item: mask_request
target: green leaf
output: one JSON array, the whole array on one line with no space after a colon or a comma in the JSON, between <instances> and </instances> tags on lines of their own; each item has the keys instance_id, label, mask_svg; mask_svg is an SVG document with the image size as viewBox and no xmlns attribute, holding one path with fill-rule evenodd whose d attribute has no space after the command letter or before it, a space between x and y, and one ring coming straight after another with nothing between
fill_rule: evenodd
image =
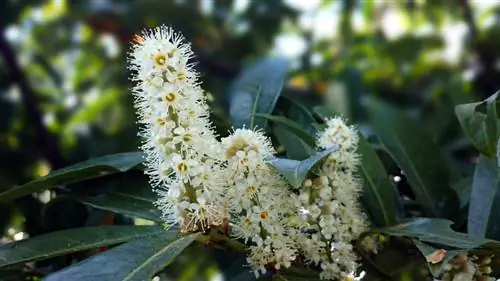
<instances>
[{"instance_id":1,"label":"green leaf","mask_svg":"<svg viewBox=\"0 0 500 281\"><path fill-rule=\"evenodd\" d=\"M273 131L280 144L284 146L286 150L287 157L291 159L298 160L302 160L316 153L310 145L293 133L283 126L278 124L273 126Z\"/></svg>"},{"instance_id":2,"label":"green leaf","mask_svg":"<svg viewBox=\"0 0 500 281\"><path fill-rule=\"evenodd\" d=\"M37 179L18 187L6 191L0 194L0 202L10 200L37 192L54 186L72 183L88 179L100 177L114 173L127 171L139 165L143 160L141 152L130 152L128 153L121 153L104 156L87 160L52 172L47 176Z\"/></svg>"},{"instance_id":3,"label":"green leaf","mask_svg":"<svg viewBox=\"0 0 500 281\"><path fill-rule=\"evenodd\" d=\"M431 218L417 218L405 223L391 227L374 229L372 233L381 233L393 236L400 236L404 237L415 238L423 242L437 244L458 249L474 249L490 243L493 243L498 246L498 242L492 240L486 239L455 231L450 228L453 222L445 219Z\"/></svg>"},{"instance_id":4,"label":"green leaf","mask_svg":"<svg viewBox=\"0 0 500 281\"><path fill-rule=\"evenodd\" d=\"M165 233L164 229L158 226L102 226L98 227L93 227L77 228L49 233L24 240L13 242L0 246L0 267L24 262L41 260L70 253L121 243L137 239L143 239L151 236Z\"/></svg>"},{"instance_id":5,"label":"green leaf","mask_svg":"<svg viewBox=\"0 0 500 281\"><path fill-rule=\"evenodd\" d=\"M282 95L281 98L289 104L288 110L285 115L289 118L295 121L305 129L308 130L315 129L310 127L312 123L317 122L313 115L311 111L302 103L297 99L290 96Z\"/></svg>"},{"instance_id":6,"label":"green leaf","mask_svg":"<svg viewBox=\"0 0 500 281\"><path fill-rule=\"evenodd\" d=\"M473 179L471 176L462 179L452 185L453 190L454 189L458 196L460 203L460 208L462 209L468 206L469 205Z\"/></svg>"},{"instance_id":7,"label":"green leaf","mask_svg":"<svg viewBox=\"0 0 500 281\"><path fill-rule=\"evenodd\" d=\"M499 91L485 100L480 102L470 103L458 105L455 108L456 115L463 130L476 149L478 149L481 153L490 157L496 157L496 147L498 139L499 124L497 116L496 104ZM486 114L479 111L480 108L486 104Z\"/></svg>"},{"instance_id":8,"label":"green leaf","mask_svg":"<svg viewBox=\"0 0 500 281\"><path fill-rule=\"evenodd\" d=\"M330 107L326 106L315 106L313 109L314 114L320 118L321 120L325 121L330 118L339 115L333 111Z\"/></svg>"},{"instance_id":9,"label":"green leaf","mask_svg":"<svg viewBox=\"0 0 500 281\"><path fill-rule=\"evenodd\" d=\"M498 167L500 167L500 138L498 139L497 148L497 155L496 153L497 163Z\"/></svg>"},{"instance_id":10,"label":"green leaf","mask_svg":"<svg viewBox=\"0 0 500 281\"><path fill-rule=\"evenodd\" d=\"M459 208L459 201L457 195L448 185L450 173L446 165L446 160L442 155L440 149L422 128L418 122L408 117L395 108L381 101L375 99L371 99L368 106L370 117L378 137L381 143L398 165L404 172L416 196L416 199L423 208L424 214L428 216L438 216L451 217L457 215Z\"/></svg>"},{"instance_id":11,"label":"green leaf","mask_svg":"<svg viewBox=\"0 0 500 281\"><path fill-rule=\"evenodd\" d=\"M100 194L94 196L85 194L76 193L70 193L69 196L89 206L99 209L111 211L133 217L141 218L157 222L161 222L161 213L154 205L154 201L156 200L156 196L152 190L150 185L145 177L133 177L127 173L118 179L111 177L108 181L107 177L103 184L105 190ZM92 189L103 188L103 186L92 186Z\"/></svg>"},{"instance_id":12,"label":"green leaf","mask_svg":"<svg viewBox=\"0 0 500 281\"><path fill-rule=\"evenodd\" d=\"M256 126L260 128L265 128L267 124L267 120L263 119L258 120L254 118L256 113L271 114L273 111L283 86L287 71L288 66L286 60L282 58L274 58L260 61L249 68L237 79L231 88L231 98L229 108L230 116L233 126L238 128L245 126L252 129Z\"/></svg>"},{"instance_id":13,"label":"green leaf","mask_svg":"<svg viewBox=\"0 0 500 281\"><path fill-rule=\"evenodd\" d=\"M273 123L281 125L285 127L296 135L306 143L310 146L313 147L315 146L315 136L310 133L304 129L303 129L301 125L294 121L282 116L277 116L266 114L256 114L256 117L259 117L272 121Z\"/></svg>"},{"instance_id":14,"label":"green leaf","mask_svg":"<svg viewBox=\"0 0 500 281\"><path fill-rule=\"evenodd\" d=\"M470 200L467 229L470 234L482 237L486 237L496 239L500 239L500 226L498 223L500 219L500 172L495 159L490 159L483 155L481 155L476 166L473 177L472 188L470 196Z\"/></svg>"},{"instance_id":15,"label":"green leaf","mask_svg":"<svg viewBox=\"0 0 500 281\"><path fill-rule=\"evenodd\" d=\"M118 246L103 253L90 258L63 270L50 275L43 280L47 281L70 280L88 280L111 281L140 281L149 280L156 273L173 262L176 257L185 249L195 241L199 234L197 233L182 237L177 239L177 234L173 233L166 233L165 235L157 236L146 239L137 240Z\"/></svg>"},{"instance_id":16,"label":"green leaf","mask_svg":"<svg viewBox=\"0 0 500 281\"><path fill-rule=\"evenodd\" d=\"M364 186L362 200L374 223L380 226L388 226L396 223L397 205L398 195L395 188L389 180L387 171L376 153L369 143L365 140L363 136L359 136L359 141L358 152L361 156L361 163L360 168L362 173Z\"/></svg>"},{"instance_id":17,"label":"green leaf","mask_svg":"<svg viewBox=\"0 0 500 281\"><path fill-rule=\"evenodd\" d=\"M283 158L274 157L269 160L269 163L279 171L281 175L283 175L294 188L300 187L307 176L321 161L337 150L337 148L333 148L318 153L304 160L300 161Z\"/></svg>"},{"instance_id":18,"label":"green leaf","mask_svg":"<svg viewBox=\"0 0 500 281\"><path fill-rule=\"evenodd\" d=\"M443 249L447 251L446 252L444 258L441 262L433 264L434 263L427 262L427 257L434 254L437 251L441 249L420 241L416 239L411 240L419 250L426 260L426 263L432 276L437 278L441 276L444 270L445 265L446 265L455 257L461 252L464 252L460 250L455 250Z\"/></svg>"}]
</instances>

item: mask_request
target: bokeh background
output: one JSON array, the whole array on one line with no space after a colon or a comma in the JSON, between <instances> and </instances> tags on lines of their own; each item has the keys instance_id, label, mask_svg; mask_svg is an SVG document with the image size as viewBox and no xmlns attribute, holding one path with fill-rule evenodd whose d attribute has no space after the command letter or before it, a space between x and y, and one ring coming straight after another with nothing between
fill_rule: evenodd
<instances>
[{"instance_id":1,"label":"bokeh background","mask_svg":"<svg viewBox=\"0 0 500 281\"><path fill-rule=\"evenodd\" d=\"M126 61L133 36L145 28L166 24L181 32L192 44L203 86L210 98L214 123L222 136L230 127L227 110L228 86L246 66L268 56L285 56L291 65L284 92L307 102L327 105L346 116L363 130L367 130L364 109L367 96L375 95L399 107L418 119L443 149L453 150L464 160L475 156L460 131L453 109L456 104L484 99L498 91L500 81L500 0L416 0L412 1L330 0L119 0L57 1L10 0L0 2L0 191L9 189L69 164L105 154L137 150L139 144ZM104 212L89 210L77 203L51 200L53 196L49 191L0 204L0 230L3 234L3 241L17 240L56 230L84 225L112 223L119 219ZM199 268L215 271L202 263L178 280L190 280ZM403 193L405 189L403 175L393 175ZM464 161L465 170L470 162Z\"/></svg>"}]
</instances>

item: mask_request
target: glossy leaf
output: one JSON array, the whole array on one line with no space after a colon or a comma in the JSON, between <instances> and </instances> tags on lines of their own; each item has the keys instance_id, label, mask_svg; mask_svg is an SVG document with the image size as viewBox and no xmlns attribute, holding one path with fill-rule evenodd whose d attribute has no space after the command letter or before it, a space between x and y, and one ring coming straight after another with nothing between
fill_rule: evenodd
<instances>
[{"instance_id":1,"label":"glossy leaf","mask_svg":"<svg viewBox=\"0 0 500 281\"><path fill-rule=\"evenodd\" d=\"M270 165L276 168L288 181L294 188L300 187L303 182L306 178L309 173L324 159L331 153L336 151L338 149L335 148L327 150L318 153L304 160L300 161L289 159L283 158L279 158L275 157L269 160Z\"/></svg>"},{"instance_id":2,"label":"glossy leaf","mask_svg":"<svg viewBox=\"0 0 500 281\"><path fill-rule=\"evenodd\" d=\"M313 108L313 110L314 114L320 118L321 120L325 121L328 119L337 115L332 109L327 106L317 106Z\"/></svg>"},{"instance_id":3,"label":"glossy leaf","mask_svg":"<svg viewBox=\"0 0 500 281\"><path fill-rule=\"evenodd\" d=\"M497 148L497 155L496 153L497 163L498 167L500 167L500 138L498 139Z\"/></svg>"},{"instance_id":4,"label":"glossy leaf","mask_svg":"<svg viewBox=\"0 0 500 281\"><path fill-rule=\"evenodd\" d=\"M313 147L315 146L315 136L309 132L302 128L302 126L296 122L285 117L281 116L277 116L266 114L256 114L256 117L263 118L269 120L274 123L277 124L281 125L287 129L291 132L293 132L298 137L310 146Z\"/></svg>"},{"instance_id":5,"label":"glossy leaf","mask_svg":"<svg viewBox=\"0 0 500 281\"><path fill-rule=\"evenodd\" d=\"M315 154L314 149L310 145L293 133L283 126L281 125L274 125L273 128L274 134L278 140L281 145L283 145L286 151L286 154L289 159L300 160L305 159L311 155Z\"/></svg>"},{"instance_id":6,"label":"glossy leaf","mask_svg":"<svg viewBox=\"0 0 500 281\"><path fill-rule=\"evenodd\" d=\"M79 201L94 208L111 211L116 213L120 213L132 217L136 217L158 222L161 222L161 213L154 205L156 197L147 179L134 177L124 174L124 177L118 179L114 178L106 179L102 186L92 186L92 189L105 189L98 195L79 194L79 193L69 195Z\"/></svg>"},{"instance_id":7,"label":"glossy leaf","mask_svg":"<svg viewBox=\"0 0 500 281\"><path fill-rule=\"evenodd\" d=\"M393 236L402 236L411 238L415 238L423 242L427 242L460 249L474 249L490 243L493 243L498 246L498 242L467 234L455 231L450 228L453 222L445 219L431 218L416 218L408 222L391 227L374 229L373 232L377 233L381 233Z\"/></svg>"},{"instance_id":8,"label":"glossy leaf","mask_svg":"<svg viewBox=\"0 0 500 281\"><path fill-rule=\"evenodd\" d=\"M70 253L121 243L137 239L142 239L156 235L163 235L166 231L162 228L158 226L101 226L99 227L90 227L69 229L50 233L19 241L13 242L0 246L0 267L24 262L41 260Z\"/></svg>"},{"instance_id":9,"label":"glossy leaf","mask_svg":"<svg viewBox=\"0 0 500 281\"><path fill-rule=\"evenodd\" d=\"M463 131L472 143L481 153L490 157L496 157L496 147L498 139L499 124L497 114L496 104L499 92L497 92L484 101L457 105L455 108L455 112ZM486 114L477 110L484 105L486 105Z\"/></svg>"},{"instance_id":10,"label":"glossy leaf","mask_svg":"<svg viewBox=\"0 0 500 281\"><path fill-rule=\"evenodd\" d=\"M195 241L199 235L198 233L178 238L176 233L166 233L165 235L155 236L148 239L143 239L130 242L119 246L60 271L46 277L44 281L75 280L123 281L138 281L149 280L156 273L173 262L176 257L186 248Z\"/></svg>"},{"instance_id":11,"label":"glossy leaf","mask_svg":"<svg viewBox=\"0 0 500 281\"><path fill-rule=\"evenodd\" d=\"M396 223L397 205L398 195L395 188L389 180L387 171L376 153L369 143L361 135L357 152L361 155L360 171L363 177L363 186L364 186L362 198L363 203L374 223L380 226L388 226Z\"/></svg>"},{"instance_id":12,"label":"glossy leaf","mask_svg":"<svg viewBox=\"0 0 500 281\"><path fill-rule=\"evenodd\" d=\"M500 239L500 172L495 159L491 159L481 155L476 166L473 177L469 208L467 229L469 234L496 239Z\"/></svg>"},{"instance_id":13,"label":"glossy leaf","mask_svg":"<svg viewBox=\"0 0 500 281\"><path fill-rule=\"evenodd\" d=\"M0 202L10 200L59 185L67 184L85 180L88 179L100 177L114 173L127 171L139 165L143 160L141 152L130 152L128 153L121 153L103 156L87 160L52 172L48 175L30 182L23 185L6 191L0 194Z\"/></svg>"},{"instance_id":14,"label":"glossy leaf","mask_svg":"<svg viewBox=\"0 0 500 281\"><path fill-rule=\"evenodd\" d=\"M293 120L300 125L306 130L311 133L315 133L315 129L310 124L317 122L313 115L311 111L307 107L307 106L302 103L297 99L292 97L286 96L282 96L283 100L288 102L289 107L285 115L290 119Z\"/></svg>"},{"instance_id":15,"label":"glossy leaf","mask_svg":"<svg viewBox=\"0 0 500 281\"><path fill-rule=\"evenodd\" d=\"M462 251L458 250L453 250L447 249L437 248L433 246L415 239L412 239L415 245L426 260L426 263L433 277L440 277L444 271L444 267L456 256ZM442 261L438 263L429 262L428 257L435 254L436 252L441 250L445 250Z\"/></svg>"},{"instance_id":16,"label":"glossy leaf","mask_svg":"<svg viewBox=\"0 0 500 281\"><path fill-rule=\"evenodd\" d=\"M371 99L368 106L369 110L370 118L375 128L376 133L381 143L398 165L404 172L416 196L416 199L423 208L424 214L428 216L438 216L451 217L457 214L459 207L459 201L457 195L448 185L450 173L446 165L446 161L439 148L416 121L408 117L398 110L387 104L375 99Z\"/></svg>"},{"instance_id":17,"label":"glossy leaf","mask_svg":"<svg viewBox=\"0 0 500 281\"><path fill-rule=\"evenodd\" d=\"M237 128L245 126L252 129L256 126L260 128L265 128L267 124L267 119L256 119L255 114L259 113L268 114L272 113L282 89L287 72L288 64L286 60L282 58L274 58L261 61L250 67L237 79L230 89L231 97L229 108L230 116L233 126Z\"/></svg>"}]
</instances>

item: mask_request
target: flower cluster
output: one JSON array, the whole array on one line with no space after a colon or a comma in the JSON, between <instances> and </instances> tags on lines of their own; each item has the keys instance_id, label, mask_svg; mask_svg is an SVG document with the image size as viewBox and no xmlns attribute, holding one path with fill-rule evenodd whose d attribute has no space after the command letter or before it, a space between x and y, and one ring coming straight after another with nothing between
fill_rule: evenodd
<instances>
[{"instance_id":1,"label":"flower cluster","mask_svg":"<svg viewBox=\"0 0 500 281\"><path fill-rule=\"evenodd\" d=\"M338 148L332 152L320 168L315 177L306 180L300 189L297 198L297 203L302 209L300 228L303 235L297 235L296 240L303 252L304 257L313 264L317 264L322 268L321 277L325 279L335 279L337 275L346 277L349 273L354 272L357 268L356 256L353 250L352 241L356 239L360 234L366 230L366 219L361 212L357 202L360 190L360 184L356 176L359 158L356 152L358 137L354 128L347 126L341 118L334 118L327 121L327 129L319 135L317 140L319 148L323 149Z\"/></svg>"},{"instance_id":2,"label":"flower cluster","mask_svg":"<svg viewBox=\"0 0 500 281\"><path fill-rule=\"evenodd\" d=\"M271 264L277 269L283 266L288 268L296 257L296 251L291 238L287 234L287 214L291 212L293 206L287 199L288 189L287 182L273 169L266 164L266 160L275 153L270 141L261 132L244 129L237 129L233 134L226 138L222 139L222 143L228 164L226 178L230 187L226 193L230 208L230 212L234 215L235 231L236 236L254 242L256 246L251 246L248 261L251 267L255 269L260 269L263 274L266 270L265 266Z\"/></svg>"},{"instance_id":3,"label":"flower cluster","mask_svg":"<svg viewBox=\"0 0 500 281\"><path fill-rule=\"evenodd\" d=\"M142 128L140 135L143 141L142 149L145 153L147 172L156 191L160 197L157 203L167 223L171 225L179 223L183 232L195 231L213 225L220 225L227 216L226 211L221 201L223 189L220 154L220 147L214 134L208 117L209 113L205 98L196 74L189 63L192 53L188 44L184 43L182 37L166 27L160 27L136 37L136 42L131 51L130 68L133 73L132 79L137 83L133 90L136 99L135 103Z\"/></svg>"},{"instance_id":4,"label":"flower cluster","mask_svg":"<svg viewBox=\"0 0 500 281\"><path fill-rule=\"evenodd\" d=\"M490 266L492 262L492 256L485 256L479 257L475 255L469 255L466 253L460 253L455 257L445 266L442 281L494 281L497 279L491 276L492 270Z\"/></svg>"},{"instance_id":5,"label":"flower cluster","mask_svg":"<svg viewBox=\"0 0 500 281\"><path fill-rule=\"evenodd\" d=\"M136 42L131 51L130 68L133 73L135 102L141 127L142 149L145 153L147 173L159 198L156 203L168 224L178 224L182 232L203 231L229 220L232 226L232 235L250 244L247 261L256 274L263 273L271 266L277 269L289 267L295 261L303 260L322 269L320 278L335 280L353 278L350 274L358 268L351 242L366 228L366 221L361 212L358 203L360 184L356 176L359 159L356 153L357 143L357 132L340 118L333 118L327 122L327 129L318 136L317 145L320 150L336 148L312 177L306 180L300 189L294 191L289 184L267 161L276 153L269 139L260 131L245 129L237 129L228 136L218 141L208 117L209 111L196 73L189 63L192 55L189 45L169 28L160 27L136 37Z\"/></svg>"}]
</instances>

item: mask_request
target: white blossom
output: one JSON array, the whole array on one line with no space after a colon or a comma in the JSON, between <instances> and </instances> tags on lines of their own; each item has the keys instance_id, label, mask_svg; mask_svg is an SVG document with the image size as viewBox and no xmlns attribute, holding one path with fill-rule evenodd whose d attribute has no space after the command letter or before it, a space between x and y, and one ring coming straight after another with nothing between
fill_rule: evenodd
<instances>
[{"instance_id":1,"label":"white blossom","mask_svg":"<svg viewBox=\"0 0 500 281\"><path fill-rule=\"evenodd\" d=\"M159 197L156 204L162 212L167 223L171 225L179 223L182 231L189 232L215 225L220 225L227 215L223 199L223 162L220 158L221 147L215 136L208 118L209 114L203 91L199 85L198 76L189 61L193 56L189 44L185 43L183 37L169 28L163 26L148 31L144 31L141 36L137 36L130 55L130 68L132 72L132 79L136 84L133 91L140 124L142 128L140 133L143 143L141 147L145 154L145 164L153 186Z\"/></svg>"},{"instance_id":2,"label":"white blossom","mask_svg":"<svg viewBox=\"0 0 500 281\"><path fill-rule=\"evenodd\" d=\"M266 273L266 266L272 265L277 269L289 267L297 254L293 240L288 234L288 222L285 216L293 207L288 200L288 183L273 169L267 164L266 159L275 153L269 139L264 136L262 132L245 129L237 129L229 137L222 139L222 143L227 162L228 169L226 178L229 182L229 188L227 192L229 210L234 215L235 235L253 243L250 249L247 261L256 272Z\"/></svg>"}]
</instances>

